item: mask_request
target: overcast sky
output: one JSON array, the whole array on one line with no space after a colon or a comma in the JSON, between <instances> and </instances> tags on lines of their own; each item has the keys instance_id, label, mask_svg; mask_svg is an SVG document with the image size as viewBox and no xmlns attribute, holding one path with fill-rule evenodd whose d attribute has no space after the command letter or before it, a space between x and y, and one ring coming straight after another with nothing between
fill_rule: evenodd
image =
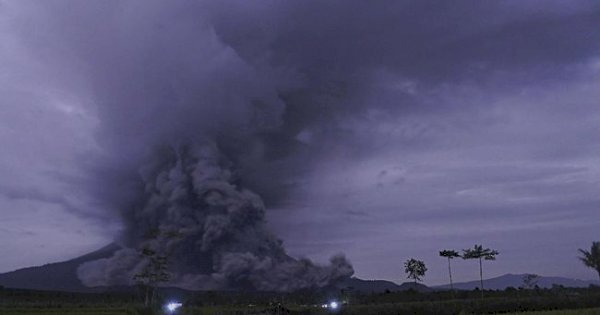
<instances>
[{"instance_id":1,"label":"overcast sky","mask_svg":"<svg viewBox=\"0 0 600 315\"><path fill-rule=\"evenodd\" d=\"M592 279L597 275L577 261L577 248L587 248L600 237L600 3L592 1L298 1L294 2L200 1L58 1L0 0L0 257L0 272L72 258L111 243L119 235L125 183L151 147L190 138L213 140L231 160L243 186L264 196L269 226L282 238L290 255L324 262L333 254L343 251L353 264L358 278L404 281L402 262L411 257L424 259L429 269L425 284L446 283L446 261L436 255L440 249L465 249L477 243L501 251L498 260L485 265L486 278L512 272ZM475 261L455 261L457 282L478 278Z\"/></svg>"}]
</instances>

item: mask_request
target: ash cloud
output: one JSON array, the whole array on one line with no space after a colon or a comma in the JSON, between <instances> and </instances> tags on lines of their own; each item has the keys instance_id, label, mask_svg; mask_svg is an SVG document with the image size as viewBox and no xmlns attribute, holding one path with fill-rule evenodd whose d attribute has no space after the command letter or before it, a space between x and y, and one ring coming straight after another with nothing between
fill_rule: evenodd
<instances>
[{"instance_id":1,"label":"ash cloud","mask_svg":"<svg viewBox=\"0 0 600 315\"><path fill-rule=\"evenodd\" d=\"M94 192L100 198L106 199L109 207L118 209L125 229L119 241L123 247L112 257L84 264L78 270L79 277L87 286L99 286L132 284L134 276L149 263L138 252L144 247L168 257L171 280L166 284L195 289L224 289L293 290L323 286L353 275L352 265L341 255L332 257L328 265L317 265L306 259L297 260L288 256L281 241L266 229L264 199L252 191L271 191L266 200L273 204L285 199L286 188L276 189L280 183L290 180L289 174L279 171L289 165L286 160L297 144L292 136L282 134L286 104L297 96L285 96L303 83L295 69L287 69L256 60L247 61L218 37L204 10L206 6L201 3L184 1L171 6L156 2L113 3L114 8L100 3L102 17L111 21L109 30L93 30L101 40L94 41L94 50L86 46L80 33L67 30L65 36L73 36L73 45L83 44L77 51L92 66L91 81L100 124L97 138L107 154L96 162L97 185ZM78 19L91 11L90 7L74 7L82 11L74 15ZM84 31L92 32L93 23L83 21ZM148 231L158 231L154 238L147 238Z\"/></svg>"},{"instance_id":2,"label":"ash cloud","mask_svg":"<svg viewBox=\"0 0 600 315\"><path fill-rule=\"evenodd\" d=\"M157 154L158 159L143 168L141 176L144 185L139 194L140 202L124 212L127 224L124 248L118 251L112 257L83 264L77 272L83 283L90 286L106 286L133 283L133 278L150 262L140 257L139 248L147 248L167 257L172 278L167 284L192 289L237 289L242 288L275 291L290 291L307 288L322 287L352 275L353 267L343 256L334 256L328 266L319 266L306 259L296 260L287 255L280 240L265 228L265 206L258 195L235 184L235 176L228 167L228 162L213 144L185 144L167 148L161 154ZM148 231L156 231L154 236L148 237Z\"/></svg>"},{"instance_id":3,"label":"ash cloud","mask_svg":"<svg viewBox=\"0 0 600 315\"><path fill-rule=\"evenodd\" d=\"M96 161L94 194L110 208L118 209L125 229L119 241L123 247L112 257L84 264L77 271L84 284L91 286L132 284L134 275L149 262L138 254L141 248L150 248L169 257L170 284L195 289L225 289L248 288L263 290L291 290L323 286L353 274L352 265L342 256L334 256L328 266L318 266L305 259L297 260L288 256L280 241L265 228L265 207L262 198L250 190L254 178L267 178L274 175L263 170L272 166L266 160L264 135L276 132L283 122L281 118L285 105L279 93L295 84L295 74L263 64L246 62L230 47L222 43L205 17L202 4L186 1L169 6L158 2L113 2L90 4L72 3L71 12L66 16L58 12L62 6L52 3L47 5L48 17L62 29L61 38L88 69L93 92L93 100L100 122L97 139L107 154ZM155 238L146 238L149 231L159 231ZM178 235L171 239L164 234Z\"/></svg>"}]
</instances>

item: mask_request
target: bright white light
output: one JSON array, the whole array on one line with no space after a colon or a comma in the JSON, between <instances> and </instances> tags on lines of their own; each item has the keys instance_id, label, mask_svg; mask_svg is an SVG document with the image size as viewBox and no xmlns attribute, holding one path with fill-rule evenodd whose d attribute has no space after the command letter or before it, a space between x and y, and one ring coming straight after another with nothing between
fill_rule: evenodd
<instances>
[{"instance_id":1,"label":"bright white light","mask_svg":"<svg viewBox=\"0 0 600 315\"><path fill-rule=\"evenodd\" d=\"M182 307L182 303L172 302L171 302L166 305L166 307L167 311L171 313L175 312L178 308Z\"/></svg>"},{"instance_id":2,"label":"bright white light","mask_svg":"<svg viewBox=\"0 0 600 315\"><path fill-rule=\"evenodd\" d=\"M331 303L330 301L329 307L332 309L337 309L339 305L338 304L336 301L332 301Z\"/></svg>"}]
</instances>

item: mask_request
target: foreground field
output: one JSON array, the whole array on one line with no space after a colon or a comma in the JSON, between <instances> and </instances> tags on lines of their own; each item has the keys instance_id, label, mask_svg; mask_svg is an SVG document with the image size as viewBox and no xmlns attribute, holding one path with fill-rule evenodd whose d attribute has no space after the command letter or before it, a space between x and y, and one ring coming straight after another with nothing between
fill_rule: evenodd
<instances>
[{"instance_id":1,"label":"foreground field","mask_svg":"<svg viewBox=\"0 0 600 315\"><path fill-rule=\"evenodd\" d=\"M61 309L53 308L20 308L18 309L0 309L0 314L5 315L63 315L61 314L70 315L136 315L139 313L132 309L99 308L59 308Z\"/></svg>"},{"instance_id":2,"label":"foreground field","mask_svg":"<svg viewBox=\"0 0 600 315\"><path fill-rule=\"evenodd\" d=\"M141 302L143 297L137 290L91 293L78 293L0 288L0 315L165 315L159 308L167 302L178 301L185 306L176 315L257 315L274 314L307 315L331 314L344 315L397 315L401 314L422 315L489 314L556 315L600 315L600 287L572 288L555 287L551 289L526 290L513 288L502 291L485 291L485 298L481 300L481 291L435 291L431 292L401 291L366 294L357 292L298 292L286 294L271 292L219 292L205 291L193 292L166 288L157 293L153 309L144 309ZM340 307L333 312L320 306L324 303L338 300Z\"/></svg>"},{"instance_id":3,"label":"foreground field","mask_svg":"<svg viewBox=\"0 0 600 315\"><path fill-rule=\"evenodd\" d=\"M51 308L46 309L42 308L35 308L33 309L0 309L0 314L5 315L57 315L61 314L74 315L142 315L133 309L92 308L51 309ZM510 313L514 315L600 315L600 308L593 309L569 310L530 312ZM215 308L207 308L203 310L197 308L185 310L179 313L183 315L190 314L252 314L251 313L229 310L219 310ZM312 312L305 310L299 313L292 311L292 314L327 314L327 312L317 311ZM275 312L270 313L264 312L255 312L254 314L278 314ZM336 314L345 314L344 309Z\"/></svg>"},{"instance_id":4,"label":"foreground field","mask_svg":"<svg viewBox=\"0 0 600 315\"><path fill-rule=\"evenodd\" d=\"M572 310L547 311L535 312L528 312L514 313L512 314L525 315L600 315L600 308L596 308L592 309Z\"/></svg>"},{"instance_id":5,"label":"foreground field","mask_svg":"<svg viewBox=\"0 0 600 315\"><path fill-rule=\"evenodd\" d=\"M568 310L545 311L510 313L513 315L600 315L600 308L594 308L592 309ZM206 315L229 314L250 314L240 310L234 311L231 309L227 311L207 308L205 309L189 309L184 311L183 314L190 315ZM329 314L336 314L340 315L349 314L355 314L348 308L342 309L336 312L329 312L322 310L297 309L291 311L291 314L322 314L320 315ZM281 313L272 311L272 312L257 312L253 314L284 314L282 311ZM364 314L377 314L367 308L362 310ZM408 314L420 314L418 313L405 313ZM465 314L463 313L454 313L457 314ZM403 312L398 314L404 314Z\"/></svg>"}]
</instances>

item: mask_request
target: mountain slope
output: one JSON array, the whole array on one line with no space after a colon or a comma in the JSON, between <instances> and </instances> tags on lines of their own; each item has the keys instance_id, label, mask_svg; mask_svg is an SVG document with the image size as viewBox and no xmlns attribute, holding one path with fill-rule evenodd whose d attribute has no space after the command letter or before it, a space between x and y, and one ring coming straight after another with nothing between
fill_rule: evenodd
<instances>
[{"instance_id":1,"label":"mountain slope","mask_svg":"<svg viewBox=\"0 0 600 315\"><path fill-rule=\"evenodd\" d=\"M387 290L392 291L396 291L400 290L400 286L395 283L390 281L380 280L365 280L354 277L345 280L335 286L342 289L366 293L379 293L384 292Z\"/></svg>"},{"instance_id":2,"label":"mountain slope","mask_svg":"<svg viewBox=\"0 0 600 315\"><path fill-rule=\"evenodd\" d=\"M517 288L523 286L523 279L526 274L506 274L501 276L484 280L484 289L502 290L511 287ZM541 288L551 288L554 284L569 287L587 287L592 284L596 285L600 285L600 281L583 280L560 277L547 277L541 276L537 282L537 285ZM461 290L472 290L480 287L480 282L477 280L466 282L454 283L454 288ZM438 289L449 289L451 285L446 285L434 287Z\"/></svg>"},{"instance_id":3,"label":"mountain slope","mask_svg":"<svg viewBox=\"0 0 600 315\"><path fill-rule=\"evenodd\" d=\"M111 256L119 247L115 244L111 244L96 251L65 262L53 263L35 267L25 268L6 273L0 274L0 285L5 287L12 288L65 291L76 292L86 292L95 291L94 289L88 288L82 285L76 274L76 270L82 263Z\"/></svg>"},{"instance_id":4,"label":"mountain slope","mask_svg":"<svg viewBox=\"0 0 600 315\"><path fill-rule=\"evenodd\" d=\"M425 285L411 282L406 282L400 285L390 281L382 280L365 280L358 278L354 277L341 282L335 286L339 289L349 290L364 293L382 293L388 291L393 292L402 291L406 291L412 289L419 292L429 292L433 290Z\"/></svg>"}]
</instances>

